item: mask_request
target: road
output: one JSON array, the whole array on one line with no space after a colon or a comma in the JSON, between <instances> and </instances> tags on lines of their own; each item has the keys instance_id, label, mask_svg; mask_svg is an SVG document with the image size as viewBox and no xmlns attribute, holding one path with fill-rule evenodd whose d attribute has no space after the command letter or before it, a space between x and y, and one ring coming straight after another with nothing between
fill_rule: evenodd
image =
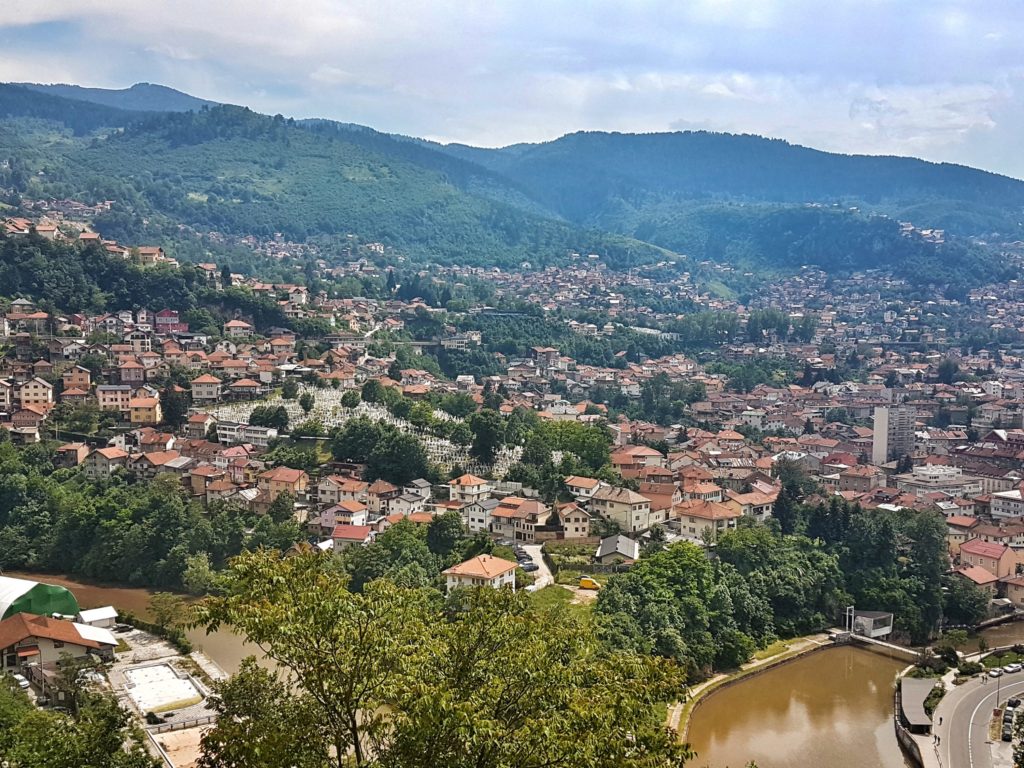
<instances>
[{"instance_id":1,"label":"road","mask_svg":"<svg viewBox=\"0 0 1024 768\"><path fill-rule=\"evenodd\" d=\"M986 677L978 678L950 690L939 704L933 716L933 730L940 738L938 753L942 768L993 768L988 739L988 730L993 708L997 706L997 696L1003 704L1008 697L1024 695L1024 675L1017 673L1003 676L998 680ZM943 724L937 725L941 716Z\"/></svg>"},{"instance_id":2,"label":"road","mask_svg":"<svg viewBox=\"0 0 1024 768\"><path fill-rule=\"evenodd\" d=\"M538 570L531 574L538 589L554 583L553 577L542 555L542 545L527 545L525 544L521 546L531 558L532 562L538 566Z\"/></svg>"}]
</instances>

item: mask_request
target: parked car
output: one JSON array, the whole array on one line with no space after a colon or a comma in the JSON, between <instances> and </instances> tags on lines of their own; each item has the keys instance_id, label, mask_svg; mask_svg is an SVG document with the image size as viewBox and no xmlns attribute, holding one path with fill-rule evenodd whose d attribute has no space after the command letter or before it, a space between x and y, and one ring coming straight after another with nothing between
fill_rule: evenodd
<instances>
[{"instance_id":1,"label":"parked car","mask_svg":"<svg viewBox=\"0 0 1024 768\"><path fill-rule=\"evenodd\" d=\"M1021 699L1017 697L1013 697L1007 700L1007 707L1015 709L1021 706Z\"/></svg>"},{"instance_id":2,"label":"parked car","mask_svg":"<svg viewBox=\"0 0 1024 768\"><path fill-rule=\"evenodd\" d=\"M1012 740L1012 726L1009 724L1004 724L1002 728L1001 737L1002 741L1008 742Z\"/></svg>"},{"instance_id":3,"label":"parked car","mask_svg":"<svg viewBox=\"0 0 1024 768\"><path fill-rule=\"evenodd\" d=\"M1006 708L1003 713L1002 722L1005 724L1012 723L1015 714L1015 710L1011 708Z\"/></svg>"},{"instance_id":4,"label":"parked car","mask_svg":"<svg viewBox=\"0 0 1024 768\"><path fill-rule=\"evenodd\" d=\"M12 678L19 688L23 689L28 689L30 686L29 680L24 676L18 673L11 673Z\"/></svg>"},{"instance_id":5,"label":"parked car","mask_svg":"<svg viewBox=\"0 0 1024 768\"><path fill-rule=\"evenodd\" d=\"M532 562L527 562L529 563L524 563L520 566L523 571L528 573L538 571L540 566Z\"/></svg>"},{"instance_id":6,"label":"parked car","mask_svg":"<svg viewBox=\"0 0 1024 768\"><path fill-rule=\"evenodd\" d=\"M1022 671L1022 665L1019 663L1011 663L1003 666L1003 671L1008 674L1016 673Z\"/></svg>"},{"instance_id":7,"label":"parked car","mask_svg":"<svg viewBox=\"0 0 1024 768\"><path fill-rule=\"evenodd\" d=\"M989 670L989 677L996 678L1000 677L1004 674L1002 668L996 668Z\"/></svg>"},{"instance_id":8,"label":"parked car","mask_svg":"<svg viewBox=\"0 0 1024 768\"><path fill-rule=\"evenodd\" d=\"M601 587L600 583L593 578L584 576L580 578L579 585L578 585L580 589L599 590Z\"/></svg>"}]
</instances>

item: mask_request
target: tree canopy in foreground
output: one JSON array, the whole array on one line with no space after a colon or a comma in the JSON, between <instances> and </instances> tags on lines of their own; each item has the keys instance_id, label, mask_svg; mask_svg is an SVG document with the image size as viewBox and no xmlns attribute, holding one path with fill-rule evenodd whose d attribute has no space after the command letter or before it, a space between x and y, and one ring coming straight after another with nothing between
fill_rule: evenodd
<instances>
[{"instance_id":1,"label":"tree canopy in foreground","mask_svg":"<svg viewBox=\"0 0 1024 768\"><path fill-rule=\"evenodd\" d=\"M573 614L539 609L523 594L487 589L457 591L445 601L433 590L400 588L386 580L375 580L358 593L348 590L347 578L331 558L312 551L285 558L269 551L242 554L231 563L223 596L208 598L198 610L196 621L210 630L227 623L244 633L278 664L274 672L250 663L218 688L214 703L222 717L204 737L202 767L271 768L346 766L482 768L641 768L682 765L692 754L655 715L656 703L674 699L684 685L681 671L673 662L628 652L607 652Z\"/></svg>"}]
</instances>

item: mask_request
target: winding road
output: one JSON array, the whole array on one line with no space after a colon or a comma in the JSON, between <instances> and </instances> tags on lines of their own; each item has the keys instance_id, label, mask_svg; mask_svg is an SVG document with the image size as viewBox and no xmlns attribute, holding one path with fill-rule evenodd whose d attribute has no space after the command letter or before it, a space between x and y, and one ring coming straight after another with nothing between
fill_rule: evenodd
<instances>
[{"instance_id":1,"label":"winding road","mask_svg":"<svg viewBox=\"0 0 1024 768\"><path fill-rule=\"evenodd\" d=\"M1016 673L997 679L981 677L950 690L942 700L933 715L933 732L939 736L940 742L936 751L942 768L993 768L988 740L991 715L998 701L1004 703L1008 697L1024 695L1024 674ZM938 725L940 716L943 724Z\"/></svg>"}]
</instances>

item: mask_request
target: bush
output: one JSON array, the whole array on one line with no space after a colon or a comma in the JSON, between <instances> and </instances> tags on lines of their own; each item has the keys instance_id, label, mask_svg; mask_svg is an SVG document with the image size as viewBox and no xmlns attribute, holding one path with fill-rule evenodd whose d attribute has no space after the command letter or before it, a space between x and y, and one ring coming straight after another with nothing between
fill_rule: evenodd
<instances>
[{"instance_id":1,"label":"bush","mask_svg":"<svg viewBox=\"0 0 1024 768\"><path fill-rule=\"evenodd\" d=\"M985 667L980 663L971 661L961 663L958 670L960 675L967 676L971 676L983 672Z\"/></svg>"},{"instance_id":2,"label":"bush","mask_svg":"<svg viewBox=\"0 0 1024 768\"><path fill-rule=\"evenodd\" d=\"M938 704L946 693L943 683L939 683L934 686L926 698L923 706L926 713L931 716Z\"/></svg>"}]
</instances>

